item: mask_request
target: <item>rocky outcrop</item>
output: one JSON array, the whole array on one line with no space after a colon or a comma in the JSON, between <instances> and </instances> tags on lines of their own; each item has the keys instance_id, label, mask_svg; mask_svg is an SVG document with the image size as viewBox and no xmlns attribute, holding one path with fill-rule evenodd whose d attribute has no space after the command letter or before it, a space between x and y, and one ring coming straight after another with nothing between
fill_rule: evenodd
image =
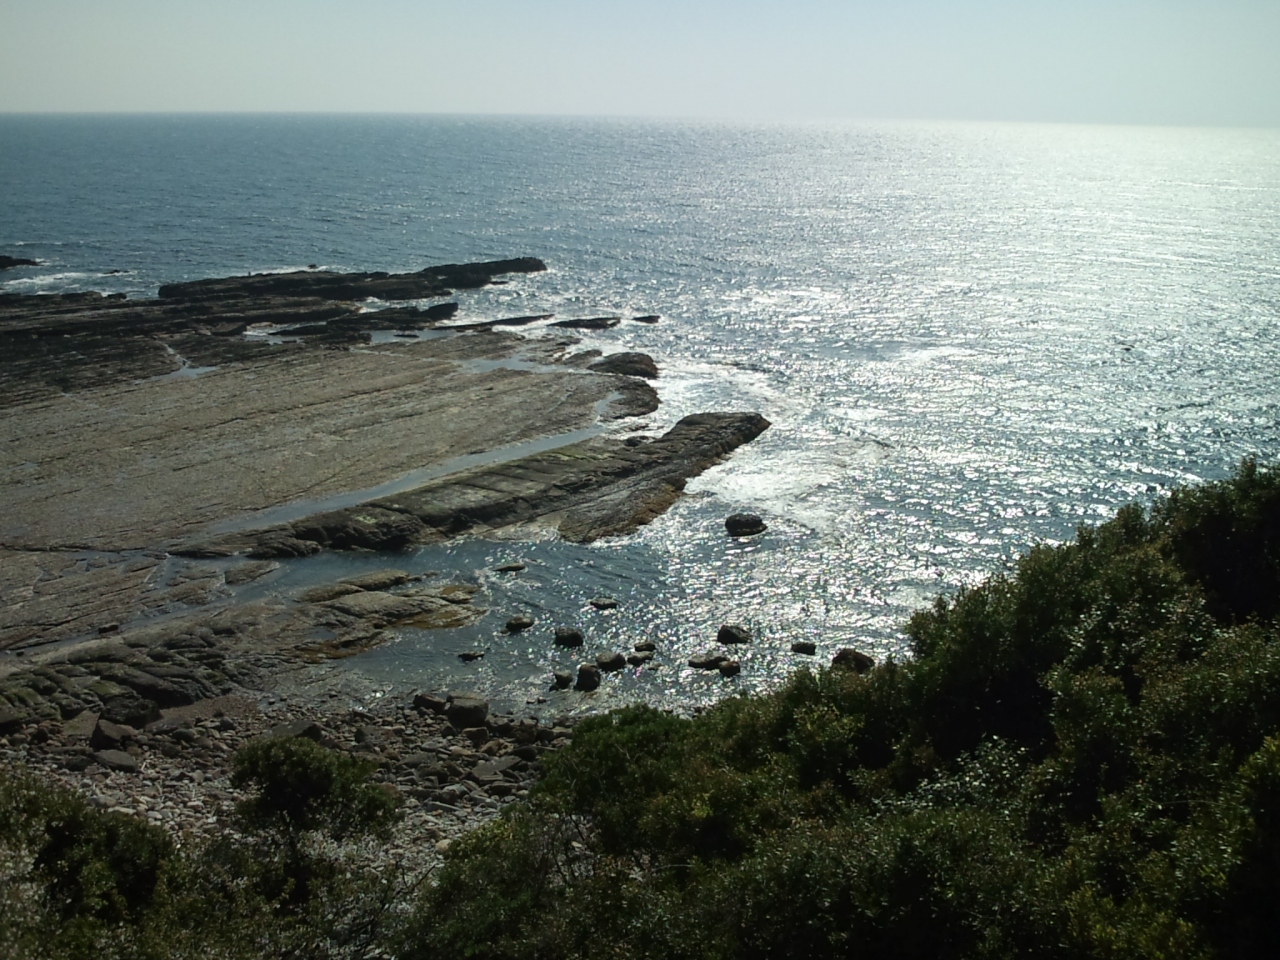
<instances>
[{"instance_id":1,"label":"rocky outcrop","mask_svg":"<svg viewBox=\"0 0 1280 960\"><path fill-rule=\"evenodd\" d=\"M496 277L506 274L546 271L546 265L539 259L527 257L469 264L451 264L428 267L416 273L396 274L381 272L357 273L340 273L328 271L304 271L191 281L164 285L159 290L159 297L166 300L225 299L256 297L316 297L328 300L360 300L371 297L387 300L406 300L448 296L456 289L473 289L488 285Z\"/></svg>"},{"instance_id":2,"label":"rocky outcrop","mask_svg":"<svg viewBox=\"0 0 1280 960\"><path fill-rule=\"evenodd\" d=\"M597 438L496 466L472 470L358 507L315 516L288 526L220 540L220 549L245 551L257 556L272 556L273 545L308 542L332 549L397 549L413 542L430 542L469 532L490 530L546 518L557 526L561 537L578 543L628 533L664 512L681 493L686 482L739 446L757 437L770 423L755 413L709 413L687 416L662 437L636 446L614 439Z\"/></svg>"},{"instance_id":3,"label":"rocky outcrop","mask_svg":"<svg viewBox=\"0 0 1280 960\"><path fill-rule=\"evenodd\" d=\"M17 258L4 255L0 255L0 270L9 269L22 266L37 266L38 262L34 260L23 258Z\"/></svg>"},{"instance_id":4,"label":"rocky outcrop","mask_svg":"<svg viewBox=\"0 0 1280 960\"><path fill-rule=\"evenodd\" d=\"M611 316L609 317L574 318L553 322L551 326L568 329L597 330L613 329L621 322L621 317Z\"/></svg>"}]
</instances>

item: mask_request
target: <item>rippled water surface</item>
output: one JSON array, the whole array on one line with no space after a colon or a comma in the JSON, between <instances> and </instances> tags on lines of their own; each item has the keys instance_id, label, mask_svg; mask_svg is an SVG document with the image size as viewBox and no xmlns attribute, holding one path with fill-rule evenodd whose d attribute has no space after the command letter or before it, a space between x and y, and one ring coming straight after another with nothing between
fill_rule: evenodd
<instances>
[{"instance_id":1,"label":"rippled water surface","mask_svg":"<svg viewBox=\"0 0 1280 960\"><path fill-rule=\"evenodd\" d=\"M549 669L580 658L554 655L544 623L581 622L591 650L626 649L642 635L657 638L662 666L612 678L597 702L637 697L687 704L774 683L804 658L789 653L791 639L815 639L821 657L852 643L881 656L902 651L901 622L929 598L1002 568L1033 541L1063 539L1132 500L1149 501L1176 483L1221 477L1245 454L1276 460L1280 440L1280 132L1005 125L740 126L625 122L416 118L227 118L0 118L0 252L48 262L0 275L4 292L104 289L150 296L162 281L321 264L334 268L404 270L441 262L535 254L553 269L464 299L468 315L662 313L656 327L631 324L587 338L599 348L649 351L663 368L655 430L697 409L760 409L775 425L762 438L691 484L689 498L634 536L598 544L464 542L397 559L405 567L480 577L493 612L475 629L414 635L333 668L373 685L474 685L521 700L544 694ZM752 624L757 634L736 681L698 675L682 665L727 619ZM335 556L284 570L274 588L386 560ZM771 530L756 541L727 541L722 517L741 508L763 514ZM540 615L540 629L509 639L499 628L519 608ZM525 573L500 578L488 568L514 556L529 562ZM601 615L584 602L602 593L621 600L619 610ZM456 652L488 650L477 664L459 667Z\"/></svg>"}]
</instances>

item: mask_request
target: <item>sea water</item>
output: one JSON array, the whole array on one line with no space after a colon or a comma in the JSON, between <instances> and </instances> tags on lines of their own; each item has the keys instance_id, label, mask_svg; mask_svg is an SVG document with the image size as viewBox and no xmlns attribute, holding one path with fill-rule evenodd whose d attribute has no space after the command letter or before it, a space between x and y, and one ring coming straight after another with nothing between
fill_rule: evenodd
<instances>
[{"instance_id":1,"label":"sea water","mask_svg":"<svg viewBox=\"0 0 1280 960\"><path fill-rule=\"evenodd\" d=\"M853 645L878 658L907 655L902 625L913 609L1005 569L1034 542L1060 542L1130 502L1150 503L1176 485L1226 476L1245 455L1275 462L1280 450L1280 131L913 123L769 125L562 119L260 116L248 117L0 117L0 253L41 259L42 266L0 273L0 291L29 293L93 289L151 297L161 282L317 265L339 270L414 270L433 263L538 255L552 269L464 296L468 319L549 312L563 316L662 314L661 322L584 335L587 347L648 351L660 364L662 409L646 422L651 433L696 410L760 410L774 427L694 482L673 510L633 535L583 546L559 542L466 540L391 558L398 567L480 582L488 616L464 631L402 631L388 644L319 673L362 697L417 687L478 689L516 704L541 699L564 711L637 700L684 707L778 684L791 670ZM547 691L551 671L646 638L658 643L657 668L627 669L590 697ZM278 591L388 563L388 557L333 554L291 564L249 591ZM720 622L746 623L756 639L733 652L744 668L732 681L686 667L689 655L712 649ZM736 510L762 514L770 530L748 541L727 539L722 519ZM588 639L582 651L557 651L549 637L554 623L580 625ZM516 611L535 615L535 629L508 637L501 626ZM817 658L790 653L796 639L814 640ZM586 602L604 594L620 602L602 614ZM518 558L526 571L499 575L491 567ZM463 665L457 652L485 652L485 658Z\"/></svg>"}]
</instances>

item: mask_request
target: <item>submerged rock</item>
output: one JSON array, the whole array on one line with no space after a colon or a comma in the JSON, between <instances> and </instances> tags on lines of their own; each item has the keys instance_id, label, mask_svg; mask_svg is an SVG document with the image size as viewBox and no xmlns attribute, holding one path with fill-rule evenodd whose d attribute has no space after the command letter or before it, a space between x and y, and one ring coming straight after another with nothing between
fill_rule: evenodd
<instances>
[{"instance_id":1,"label":"submerged rock","mask_svg":"<svg viewBox=\"0 0 1280 960\"><path fill-rule=\"evenodd\" d=\"M510 633L519 632L531 628L535 622L533 618L527 615L521 614L512 617L505 623L505 629Z\"/></svg>"}]
</instances>

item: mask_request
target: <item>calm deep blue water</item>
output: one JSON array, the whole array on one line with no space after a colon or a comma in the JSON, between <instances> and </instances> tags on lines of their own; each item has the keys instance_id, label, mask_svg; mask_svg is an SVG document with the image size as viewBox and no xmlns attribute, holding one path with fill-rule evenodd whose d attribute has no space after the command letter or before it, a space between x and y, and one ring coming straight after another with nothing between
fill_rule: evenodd
<instances>
[{"instance_id":1,"label":"calm deep blue water","mask_svg":"<svg viewBox=\"0 0 1280 960\"><path fill-rule=\"evenodd\" d=\"M1175 484L1225 476L1243 455L1280 455L1280 131L939 124L760 126L611 121L380 117L0 117L0 252L47 262L0 275L0 291L27 292L97 289L148 297L164 281L320 264L333 268L409 270L436 263L534 254L553 270L464 298L467 315L662 313L658 326L629 325L588 339L591 346L649 351L663 368L655 430L697 409L760 409L775 425L759 440L692 484L684 502L635 536L593 545L475 541L422 551L401 564L481 578L494 612L472 630L414 635L331 669L369 687L470 685L519 700L544 695L549 668L578 659L555 656L545 635L505 638L498 628L516 608L586 627L589 651L627 648L643 635L657 638L663 667L610 678L596 705L625 698L687 704L770 685L806 659L789 653L791 639L814 638L824 659L843 644L900 656L903 619L930 598L1003 568L1032 542L1064 539L1133 500L1149 502ZM731 619L757 629L736 681L698 675L681 665ZM765 515L770 533L755 542L727 542L722 517L741 508ZM332 557L282 571L272 589L380 560ZM502 580L486 568L514 556L530 562L528 573ZM584 601L601 593L623 601L615 614L596 614ZM487 648L486 659L462 668L453 653Z\"/></svg>"}]
</instances>

